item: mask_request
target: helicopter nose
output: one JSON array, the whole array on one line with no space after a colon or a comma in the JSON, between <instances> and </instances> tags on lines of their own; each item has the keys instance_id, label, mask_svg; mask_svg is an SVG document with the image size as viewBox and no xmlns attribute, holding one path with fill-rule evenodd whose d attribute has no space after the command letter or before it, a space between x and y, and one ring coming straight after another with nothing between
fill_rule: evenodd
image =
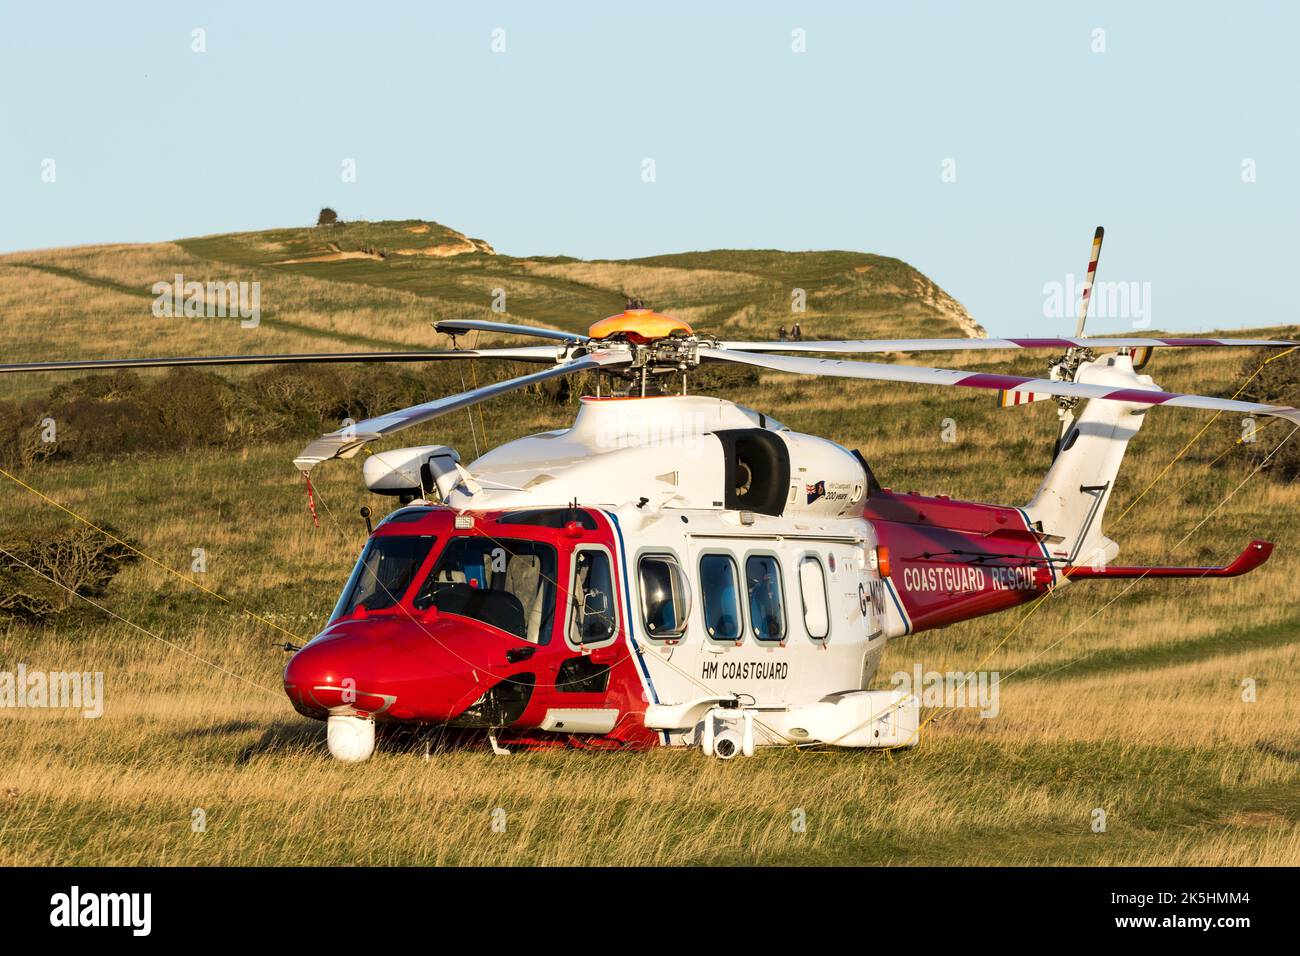
<instances>
[{"instance_id":1,"label":"helicopter nose","mask_svg":"<svg viewBox=\"0 0 1300 956\"><path fill-rule=\"evenodd\" d=\"M287 664L284 675L285 690L298 709L318 718L331 713L382 713L391 708L393 697L377 687L375 677L360 651L359 641L347 636L315 641L297 652Z\"/></svg>"},{"instance_id":2,"label":"helicopter nose","mask_svg":"<svg viewBox=\"0 0 1300 956\"><path fill-rule=\"evenodd\" d=\"M472 702L479 675L484 674L454 651L458 636L455 628L439 627L434 634L425 628L413 633L410 628L358 624L347 625L308 644L290 659L284 673L284 689L299 713L319 719L332 715L349 714L407 720L448 720L468 700Z\"/></svg>"}]
</instances>

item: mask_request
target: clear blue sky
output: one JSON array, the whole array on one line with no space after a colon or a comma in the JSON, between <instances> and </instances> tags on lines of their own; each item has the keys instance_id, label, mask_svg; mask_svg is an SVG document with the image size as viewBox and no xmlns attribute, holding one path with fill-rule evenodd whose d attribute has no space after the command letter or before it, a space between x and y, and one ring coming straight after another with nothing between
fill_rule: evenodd
<instances>
[{"instance_id":1,"label":"clear blue sky","mask_svg":"<svg viewBox=\"0 0 1300 956\"><path fill-rule=\"evenodd\" d=\"M1297 322L1294 273L1300 251L1300 3L575 3L193 3L75 4L8 0L0 11L0 250L168 238L309 223L324 204L348 219L430 218L489 241L502 253L622 258L719 247L860 250L901 257L936 279L993 333L1059 333L1074 323L1043 318L1044 284L1083 270L1094 225L1107 226L1101 278L1150 284L1154 326L1186 330ZM207 53L192 53L191 30L205 28ZM340 181L345 158L357 161L357 182ZM506 52L491 50L494 28L505 29ZM794 29L806 31L806 53L791 50ZM641 181L646 157L655 160L657 182ZM1106 53L1092 53L1095 28L1105 30ZM56 182L41 182L45 159L55 159ZM955 160L957 182L942 182L944 160ZM1246 158L1256 163L1257 182L1241 181Z\"/></svg>"}]
</instances>

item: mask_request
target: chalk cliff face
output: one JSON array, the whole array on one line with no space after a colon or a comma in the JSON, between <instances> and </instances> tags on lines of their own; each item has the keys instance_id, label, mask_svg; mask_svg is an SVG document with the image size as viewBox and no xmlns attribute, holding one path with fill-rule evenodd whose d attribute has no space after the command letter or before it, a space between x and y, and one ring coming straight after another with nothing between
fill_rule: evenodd
<instances>
[{"instance_id":1,"label":"chalk cliff face","mask_svg":"<svg viewBox=\"0 0 1300 956\"><path fill-rule=\"evenodd\" d=\"M947 317L958 326L967 337L974 338L987 338L987 331L974 320L962 304L932 282L929 282L929 294L925 300L941 314Z\"/></svg>"},{"instance_id":2,"label":"chalk cliff face","mask_svg":"<svg viewBox=\"0 0 1300 956\"><path fill-rule=\"evenodd\" d=\"M497 254L492 246L483 240L471 238L458 234L448 240L434 245L402 248L394 250L394 254L409 256L426 256L444 258L470 253L482 253L490 255Z\"/></svg>"}]
</instances>

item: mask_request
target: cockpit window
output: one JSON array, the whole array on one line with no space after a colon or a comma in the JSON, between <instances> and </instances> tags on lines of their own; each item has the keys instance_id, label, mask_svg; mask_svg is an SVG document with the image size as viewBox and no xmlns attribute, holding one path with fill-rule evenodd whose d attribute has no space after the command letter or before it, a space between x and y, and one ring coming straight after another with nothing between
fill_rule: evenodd
<instances>
[{"instance_id":1,"label":"cockpit window","mask_svg":"<svg viewBox=\"0 0 1300 956\"><path fill-rule=\"evenodd\" d=\"M350 615L363 604L369 612L391 607L399 601L409 586L413 577L427 556L435 541L434 536L405 536L387 535L371 539L353 574L350 588L335 610L334 618Z\"/></svg>"},{"instance_id":2,"label":"cockpit window","mask_svg":"<svg viewBox=\"0 0 1300 956\"><path fill-rule=\"evenodd\" d=\"M778 431L788 431L787 426L769 416L742 405L736 404L735 407L752 421L757 427L769 430Z\"/></svg>"},{"instance_id":3,"label":"cockpit window","mask_svg":"<svg viewBox=\"0 0 1300 956\"><path fill-rule=\"evenodd\" d=\"M498 539L479 536L462 536L449 540L435 567L423 584L414 600L414 606L421 611L435 605L438 610L473 618L534 643L545 643L550 635L549 622L554 618L556 561L555 550L545 543L515 539Z\"/></svg>"}]
</instances>

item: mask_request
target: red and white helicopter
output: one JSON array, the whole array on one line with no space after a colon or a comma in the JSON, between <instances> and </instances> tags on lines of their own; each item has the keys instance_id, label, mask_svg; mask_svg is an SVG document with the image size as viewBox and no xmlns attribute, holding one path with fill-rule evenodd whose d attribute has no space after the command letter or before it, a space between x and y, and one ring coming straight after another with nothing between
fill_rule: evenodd
<instances>
[{"instance_id":1,"label":"red and white helicopter","mask_svg":"<svg viewBox=\"0 0 1300 956\"><path fill-rule=\"evenodd\" d=\"M1229 577L1265 562L1273 545L1256 540L1226 567L1121 567L1111 563L1119 548L1103 534L1104 515L1126 447L1155 405L1284 417L1300 425L1300 409L1161 391L1140 369L1155 347L1292 346L1286 341L1230 339L1083 338L1083 320L1102 238L1098 229L1075 338L722 342L666 315L635 308L595 323L586 334L484 321L444 321L436 328L453 336L474 331L538 337L547 345L429 352L148 359L5 366L2 371L304 362L504 359L545 365L539 371L349 425L311 442L294 462L304 474L326 460L352 457L373 441L528 385L581 372L598 373L597 395L582 398L572 426L511 441L466 464L450 446L426 445L374 453L361 469L368 489L403 501L373 531L324 630L289 659L284 690L300 714L326 721L329 750L341 760L366 760L375 750L377 725L431 727L485 735L494 749L574 745L601 748L696 745L724 759L768 744L898 748L916 742L919 708L917 698L899 689L869 689L889 639L1012 608L1076 580L1140 577ZM1055 458L1035 496L1025 505L993 505L882 489L863 457L825 438L794 432L766 415L726 400L687 394L691 371L710 363L732 363L789 373L992 390L1007 404L1055 398L1063 421ZM815 357L810 355L1064 348L1045 379Z\"/></svg>"}]
</instances>

